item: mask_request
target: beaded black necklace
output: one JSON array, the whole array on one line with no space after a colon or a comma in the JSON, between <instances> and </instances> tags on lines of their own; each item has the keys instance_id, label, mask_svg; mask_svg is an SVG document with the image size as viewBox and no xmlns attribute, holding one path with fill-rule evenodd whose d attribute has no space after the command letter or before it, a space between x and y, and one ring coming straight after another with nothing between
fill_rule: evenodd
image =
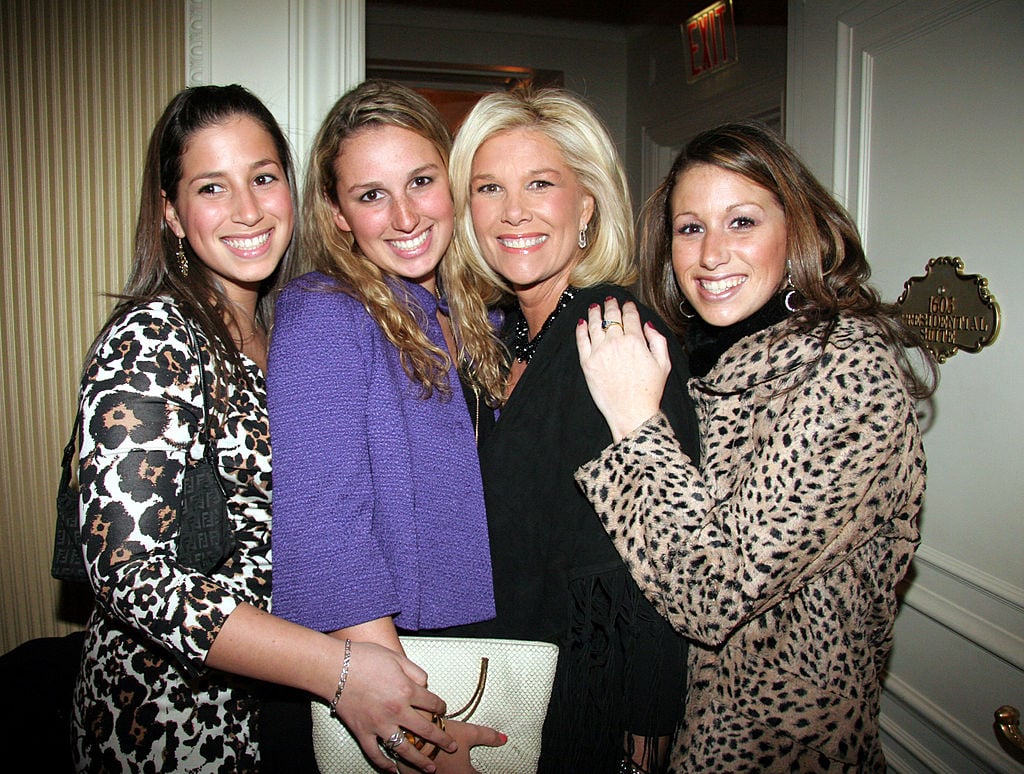
<instances>
[{"instance_id":1,"label":"beaded black necklace","mask_svg":"<svg viewBox=\"0 0 1024 774\"><path fill-rule=\"evenodd\" d=\"M541 328L533 339L529 339L529 329L525 318L520 311L518 319L516 320L512 336L512 348L515 359L524 363L529 363L533 356L538 345L561 311L565 309L576 295L577 288L569 286L561 295L555 308L546 320Z\"/></svg>"}]
</instances>

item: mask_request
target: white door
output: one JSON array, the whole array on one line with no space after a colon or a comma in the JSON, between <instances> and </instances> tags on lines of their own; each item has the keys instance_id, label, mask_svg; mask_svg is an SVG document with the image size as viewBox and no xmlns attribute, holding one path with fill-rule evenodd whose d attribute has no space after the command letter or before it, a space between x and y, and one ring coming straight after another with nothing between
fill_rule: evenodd
<instances>
[{"instance_id":1,"label":"white door","mask_svg":"<svg viewBox=\"0 0 1024 774\"><path fill-rule=\"evenodd\" d=\"M887 301L897 299L907 278L922 274L929 258L961 256L967 272L985 276L1002 312L1002 330L993 345L979 353L958 353L941 366L941 381L925 437L929 474L921 547L907 583L883 705L883 733L889 765L897 771L1021 772L1024 757L1004 748L993 725L993 711L1007 703L1024 712L1024 423L1021 412L1024 393L1024 241L1019 225L1024 204L1024 4L1021 0L865 2L845 0L790 0L786 132L789 140L850 209L863 233L875 283Z\"/></svg>"}]
</instances>

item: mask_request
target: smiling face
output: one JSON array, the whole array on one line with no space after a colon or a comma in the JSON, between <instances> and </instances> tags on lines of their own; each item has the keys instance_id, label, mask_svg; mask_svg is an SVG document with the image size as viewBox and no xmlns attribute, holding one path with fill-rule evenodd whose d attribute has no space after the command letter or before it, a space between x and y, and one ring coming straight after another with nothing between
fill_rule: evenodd
<instances>
[{"instance_id":1,"label":"smiling face","mask_svg":"<svg viewBox=\"0 0 1024 774\"><path fill-rule=\"evenodd\" d=\"M186 238L194 253L220 280L229 299L239 302L249 300L277 267L291 239L294 221L294 213L288 183L272 137L260 124L245 115L195 131L188 140L181 158L182 172L174 204L164 194L164 215L167 223L178 238Z\"/></svg>"},{"instance_id":2,"label":"smiling face","mask_svg":"<svg viewBox=\"0 0 1024 774\"><path fill-rule=\"evenodd\" d=\"M495 134L482 143L473 158L470 181L470 206L474 231L485 260L492 269L506 279L522 300L523 293L556 300L569 283L569 274L581 255L578 245L579 231L593 216L594 198L582 188L574 171L567 165L559 148L540 131L515 128Z\"/></svg>"},{"instance_id":3,"label":"smiling face","mask_svg":"<svg viewBox=\"0 0 1024 774\"><path fill-rule=\"evenodd\" d=\"M444 160L432 142L413 131L390 125L368 127L342 142L334 167L337 181L335 223L341 230L350 232L363 255L382 270L420 284L433 292L437 265L447 250L453 234L454 212Z\"/></svg>"},{"instance_id":4,"label":"smiling face","mask_svg":"<svg viewBox=\"0 0 1024 774\"><path fill-rule=\"evenodd\" d=\"M683 172L671 196L672 263L680 290L703 320L715 326L727 326L745 319L758 310L782 287L786 271L787 237L785 214L780 204L771 192L736 173L708 164L698 164Z\"/></svg>"}]
</instances>

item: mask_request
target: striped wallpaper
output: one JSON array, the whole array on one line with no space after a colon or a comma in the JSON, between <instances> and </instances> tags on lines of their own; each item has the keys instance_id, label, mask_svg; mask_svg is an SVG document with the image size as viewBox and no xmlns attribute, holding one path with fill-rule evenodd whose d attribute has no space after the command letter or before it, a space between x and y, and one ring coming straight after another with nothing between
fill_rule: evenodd
<instances>
[{"instance_id":1,"label":"striped wallpaper","mask_svg":"<svg viewBox=\"0 0 1024 774\"><path fill-rule=\"evenodd\" d=\"M119 290L129 266L139 184L148 134L167 101L185 84L185 0L5 0L0 5L0 121L0 472L0 653L34 637L61 635L81 626L78 609L49 574L60 455L73 419L79 369L85 351L111 305L103 294Z\"/></svg>"}]
</instances>

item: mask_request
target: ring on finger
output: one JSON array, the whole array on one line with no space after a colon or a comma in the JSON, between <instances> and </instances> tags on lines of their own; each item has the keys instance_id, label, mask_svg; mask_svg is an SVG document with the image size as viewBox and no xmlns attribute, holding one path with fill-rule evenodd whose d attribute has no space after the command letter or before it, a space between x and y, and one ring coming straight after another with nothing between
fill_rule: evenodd
<instances>
[{"instance_id":1,"label":"ring on finger","mask_svg":"<svg viewBox=\"0 0 1024 774\"><path fill-rule=\"evenodd\" d=\"M427 742L424 738L418 736L409 731L405 731L404 734L405 739L411 743L417 750L422 750Z\"/></svg>"},{"instance_id":2,"label":"ring on finger","mask_svg":"<svg viewBox=\"0 0 1024 774\"><path fill-rule=\"evenodd\" d=\"M610 320L606 319L602 321L602 330L606 331L613 326L617 326L624 331L623 327L621 322L614 320Z\"/></svg>"},{"instance_id":3,"label":"ring on finger","mask_svg":"<svg viewBox=\"0 0 1024 774\"><path fill-rule=\"evenodd\" d=\"M388 752L392 753L407 740L403 730L399 729L389 737L383 741L382 745Z\"/></svg>"}]
</instances>

